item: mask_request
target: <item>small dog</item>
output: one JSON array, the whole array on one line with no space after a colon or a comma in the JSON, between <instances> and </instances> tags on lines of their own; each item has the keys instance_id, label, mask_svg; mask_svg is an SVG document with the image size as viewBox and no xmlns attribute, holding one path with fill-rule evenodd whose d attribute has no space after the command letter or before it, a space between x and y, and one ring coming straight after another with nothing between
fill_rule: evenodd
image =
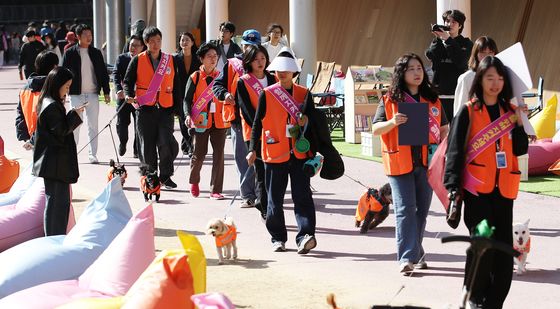
<instances>
[{"instance_id":1,"label":"small dog","mask_svg":"<svg viewBox=\"0 0 560 309\"><path fill-rule=\"evenodd\" d=\"M145 201L152 200L152 196L155 196L155 201L159 203L161 189L161 185L160 180L158 176L157 171L149 172L147 166L141 166L140 169L141 176L140 181L140 187L145 199Z\"/></svg>"},{"instance_id":2,"label":"small dog","mask_svg":"<svg viewBox=\"0 0 560 309\"><path fill-rule=\"evenodd\" d=\"M527 256L530 251L531 242L529 226L529 218L526 222L522 223L517 223L513 225L513 233L514 249L521 253L518 257L514 258L517 265L517 275L521 275L526 272L526 264Z\"/></svg>"},{"instance_id":3,"label":"small dog","mask_svg":"<svg viewBox=\"0 0 560 309\"><path fill-rule=\"evenodd\" d=\"M124 187L125 180L127 177L127 172L125 167L124 164L116 164L114 160L112 158L109 163L110 168L109 169L107 175L107 181L110 182L113 178L117 176L121 178L121 185L123 185Z\"/></svg>"},{"instance_id":4,"label":"small dog","mask_svg":"<svg viewBox=\"0 0 560 309\"><path fill-rule=\"evenodd\" d=\"M365 234L369 230L373 229L383 222L389 214L389 205L392 204L392 192L390 184L388 182L378 190L370 187L361 197L357 206L355 218L355 226L360 228L360 233Z\"/></svg>"},{"instance_id":5,"label":"small dog","mask_svg":"<svg viewBox=\"0 0 560 309\"><path fill-rule=\"evenodd\" d=\"M224 220L216 218L209 221L207 227L207 234L214 236L218 255L218 264L222 265L224 262L224 260L230 259L237 260L237 249L236 242L237 234L236 227L231 217L228 217Z\"/></svg>"}]
</instances>

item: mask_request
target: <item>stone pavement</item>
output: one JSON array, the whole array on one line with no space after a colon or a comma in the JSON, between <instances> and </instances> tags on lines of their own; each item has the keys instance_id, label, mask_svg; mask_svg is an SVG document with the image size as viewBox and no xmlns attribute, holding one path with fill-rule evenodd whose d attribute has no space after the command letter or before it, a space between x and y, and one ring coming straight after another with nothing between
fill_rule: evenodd
<instances>
[{"instance_id":1,"label":"stone pavement","mask_svg":"<svg viewBox=\"0 0 560 309\"><path fill-rule=\"evenodd\" d=\"M394 234L394 217L393 212L380 227L366 235L360 235L354 225L355 204L365 188L352 179L378 187L387 181L380 163L344 157L347 175L335 181L327 181L316 177L312 179L317 215L317 248L305 256L297 256L294 238L296 227L288 188L285 214L289 231L288 252L276 253L271 250L270 238L255 209L240 209L238 200L229 207L231 199L239 187L232 154L231 140L227 140L224 193L228 199L221 201L208 200L211 162L209 155L202 170L201 195L197 199L190 197L188 181L188 160L180 154L175 162L177 170L173 179L179 186L176 190L163 190L161 200L154 208L156 216L156 246L158 250L179 247L175 233L178 228L199 236L208 260L208 291L220 291L228 295L239 308L328 308L324 297L330 292L336 293L338 305L344 308L366 308L374 304L413 304L438 308L457 307L462 286L463 270L466 243L441 244L440 238L452 234L468 234L463 225L453 231L445 224L443 208L434 196L426 230L424 244L430 269L415 272L411 277L402 277L397 270ZM529 217L533 237L527 275L515 276L504 308L557 308L560 301L560 245L560 199L521 192L515 204L514 221L524 222ZM18 159L23 167L31 161L31 152L25 151L15 137L14 121L18 90L24 83L18 80L16 67L0 68L0 133L4 139L9 159ZM79 154L80 174L79 182L74 187L74 205L78 214L105 185L109 159L116 159L109 132L105 130L99 137L99 165L89 164L86 150ZM205 226L209 219L223 216L227 213L234 217L238 230L239 261L218 266L212 238L204 235ZM139 189L138 161L131 156L132 141L128 141L128 153L120 160L127 165L128 175L124 190L135 212L145 205ZM98 127L103 128L114 113L114 108L102 105ZM82 129L78 151L87 139L87 130ZM180 141L180 133L176 125L175 137Z\"/></svg>"}]
</instances>

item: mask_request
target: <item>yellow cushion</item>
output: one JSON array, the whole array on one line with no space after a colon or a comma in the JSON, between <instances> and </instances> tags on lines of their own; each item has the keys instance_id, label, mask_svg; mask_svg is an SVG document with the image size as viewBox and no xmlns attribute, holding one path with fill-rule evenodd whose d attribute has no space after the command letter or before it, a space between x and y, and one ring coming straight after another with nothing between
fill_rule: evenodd
<instances>
[{"instance_id":1,"label":"yellow cushion","mask_svg":"<svg viewBox=\"0 0 560 309\"><path fill-rule=\"evenodd\" d=\"M206 271L207 263L202 246L198 240L194 235L181 231L177 231L177 235L180 240L182 245L188 256L188 262L193 276L194 284L194 288L195 294L206 293Z\"/></svg>"},{"instance_id":2,"label":"yellow cushion","mask_svg":"<svg viewBox=\"0 0 560 309\"><path fill-rule=\"evenodd\" d=\"M558 102L556 94L548 100L544 109L537 116L533 117L530 121L535 130L538 139L548 138L552 138L556 132L556 120L557 102Z\"/></svg>"}]
</instances>

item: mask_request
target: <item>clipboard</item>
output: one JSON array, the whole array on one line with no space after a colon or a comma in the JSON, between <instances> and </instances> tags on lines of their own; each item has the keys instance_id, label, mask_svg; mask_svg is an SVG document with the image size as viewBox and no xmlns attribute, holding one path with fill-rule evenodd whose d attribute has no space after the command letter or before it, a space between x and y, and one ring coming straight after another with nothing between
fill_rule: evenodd
<instances>
[{"instance_id":1,"label":"clipboard","mask_svg":"<svg viewBox=\"0 0 560 309\"><path fill-rule=\"evenodd\" d=\"M429 114L428 103L398 103L398 112L406 115L408 118L407 122L398 126L398 145L407 145L414 146L427 145L429 142Z\"/></svg>"}]
</instances>

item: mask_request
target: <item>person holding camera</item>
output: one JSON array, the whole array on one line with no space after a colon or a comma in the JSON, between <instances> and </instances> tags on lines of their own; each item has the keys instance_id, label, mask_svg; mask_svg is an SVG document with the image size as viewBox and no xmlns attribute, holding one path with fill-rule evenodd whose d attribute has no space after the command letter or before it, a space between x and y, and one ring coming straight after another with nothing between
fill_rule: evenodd
<instances>
[{"instance_id":1,"label":"person holding camera","mask_svg":"<svg viewBox=\"0 0 560 309\"><path fill-rule=\"evenodd\" d=\"M434 73L433 82L439 93L447 119L451 122L453 115L453 97L457 84L458 77L466 71L468 61L473 45L472 41L468 38L463 37L461 34L464 28L466 17L460 10L448 10L442 16L445 25L432 25L431 31L434 36L430 46L425 52L426 57L432 61L432 69Z\"/></svg>"}]
</instances>

